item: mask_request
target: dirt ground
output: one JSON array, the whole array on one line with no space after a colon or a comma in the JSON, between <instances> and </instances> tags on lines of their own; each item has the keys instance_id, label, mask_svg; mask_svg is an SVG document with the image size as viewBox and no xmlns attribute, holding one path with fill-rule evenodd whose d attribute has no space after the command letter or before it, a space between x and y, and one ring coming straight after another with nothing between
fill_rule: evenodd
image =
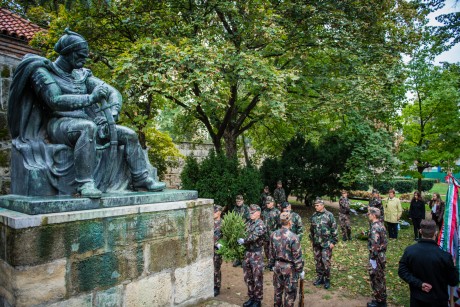
<instances>
[{"instance_id":1,"label":"dirt ground","mask_svg":"<svg viewBox=\"0 0 460 307\"><path fill-rule=\"evenodd\" d=\"M327 306L334 307L345 306L349 307L364 306L370 301L370 298L364 297L349 297L338 287L331 287L328 291L321 287L316 287L312 285L312 281L306 280L304 284L305 301L304 306L314 307ZM241 267L234 268L231 263L224 262L222 266L222 283L223 287L219 296L216 297L215 300L233 304L240 306L248 299L246 286L243 279L243 271ZM269 271L265 271L264 276L264 298L261 306L273 306L273 285L272 281L273 273Z\"/></svg>"},{"instance_id":2,"label":"dirt ground","mask_svg":"<svg viewBox=\"0 0 460 307\"><path fill-rule=\"evenodd\" d=\"M305 301L304 306L312 307L329 306L346 307L365 306L372 299L369 297L362 297L352 296L339 286L335 285L332 280L332 286L328 291L321 287L314 287L311 280L305 280L304 285ZM219 306L221 302L223 305L232 304L240 306L248 299L247 292L247 288L244 282L243 275L243 271L241 267L234 268L231 263L224 262L222 266L222 287L220 295L213 300L212 306ZM273 298L274 292L272 280L274 274L269 271L264 271L264 298L261 306L273 306ZM305 207L298 207L294 209L304 218L306 217ZM338 208L338 203L331 203L327 202L325 205ZM201 306L210 306L204 304ZM297 307L298 300L295 304Z\"/></svg>"}]
</instances>

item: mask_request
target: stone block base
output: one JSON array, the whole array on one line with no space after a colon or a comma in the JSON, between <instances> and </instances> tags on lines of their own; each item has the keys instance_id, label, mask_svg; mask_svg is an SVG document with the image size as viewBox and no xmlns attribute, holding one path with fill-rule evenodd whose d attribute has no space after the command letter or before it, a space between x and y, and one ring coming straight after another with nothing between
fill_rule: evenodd
<instances>
[{"instance_id":1,"label":"stone block base","mask_svg":"<svg viewBox=\"0 0 460 307\"><path fill-rule=\"evenodd\" d=\"M60 306L65 307L80 306L184 306L194 304L213 296L213 220L212 200L205 199L172 202L39 215L29 215L5 209L0 209L0 306Z\"/></svg>"}]
</instances>

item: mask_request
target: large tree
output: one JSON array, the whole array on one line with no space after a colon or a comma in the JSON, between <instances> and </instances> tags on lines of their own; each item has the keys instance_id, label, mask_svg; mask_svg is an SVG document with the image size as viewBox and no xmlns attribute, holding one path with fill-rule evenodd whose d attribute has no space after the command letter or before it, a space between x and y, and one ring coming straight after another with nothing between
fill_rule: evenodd
<instances>
[{"instance_id":1,"label":"large tree","mask_svg":"<svg viewBox=\"0 0 460 307\"><path fill-rule=\"evenodd\" d=\"M200 1L92 0L92 6L75 3L67 13L60 10L51 23L48 38L39 42L49 47L65 26L70 25L72 29L81 32L91 43L95 67L108 67L107 76L113 75L117 83L127 93L126 102L136 110L131 117L144 116L142 108L135 108L139 103L147 102L150 110L164 109L160 116L167 117L172 132L183 133L186 127L193 132L204 130L208 133L217 151L233 157L236 153L238 136L246 131L259 148L267 149L267 140L279 140L279 144L267 150L278 155L284 143L297 132L319 136L324 133L315 127L319 122L334 130L349 111L366 113L365 119L372 122L377 118L387 125L395 112L395 90L403 78L400 73L401 53L409 51L418 39L417 24L429 11L429 7L418 1L391 0L327 1Z\"/></svg>"},{"instance_id":2,"label":"large tree","mask_svg":"<svg viewBox=\"0 0 460 307\"><path fill-rule=\"evenodd\" d=\"M403 140L399 149L399 157L403 163L403 169L406 173L418 179L418 189L421 190L421 180L423 171L427 168L435 166L441 166L452 169L460 154L459 142L460 136L458 129L460 125L460 114L459 110L460 100L459 88L460 84L460 67L456 64L446 64L442 67L434 66L424 55L412 59L409 66L410 72L410 84L411 96L407 105L403 110L401 118L402 122L402 134Z\"/></svg>"}]
</instances>

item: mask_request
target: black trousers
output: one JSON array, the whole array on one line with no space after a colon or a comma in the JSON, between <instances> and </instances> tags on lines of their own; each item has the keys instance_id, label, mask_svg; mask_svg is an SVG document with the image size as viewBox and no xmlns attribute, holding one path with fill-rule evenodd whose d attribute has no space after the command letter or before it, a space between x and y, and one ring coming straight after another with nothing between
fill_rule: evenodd
<instances>
[{"instance_id":1,"label":"black trousers","mask_svg":"<svg viewBox=\"0 0 460 307\"><path fill-rule=\"evenodd\" d=\"M414 218L412 219L414 231L414 239L419 239L421 237L420 234L419 229L420 231L420 226L422 219L420 218Z\"/></svg>"},{"instance_id":2,"label":"black trousers","mask_svg":"<svg viewBox=\"0 0 460 307\"><path fill-rule=\"evenodd\" d=\"M397 239L398 235L398 223L394 223L386 222L387 226L388 234L389 238L392 238Z\"/></svg>"}]
</instances>

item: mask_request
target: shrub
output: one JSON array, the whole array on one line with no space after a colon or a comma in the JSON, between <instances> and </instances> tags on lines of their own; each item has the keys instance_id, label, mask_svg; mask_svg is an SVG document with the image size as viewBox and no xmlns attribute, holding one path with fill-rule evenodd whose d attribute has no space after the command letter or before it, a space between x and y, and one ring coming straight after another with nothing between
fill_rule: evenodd
<instances>
[{"instance_id":1,"label":"shrub","mask_svg":"<svg viewBox=\"0 0 460 307\"><path fill-rule=\"evenodd\" d=\"M399 197L400 200L403 201L410 201L412 199L413 195L412 193L403 193L405 194L401 194Z\"/></svg>"},{"instance_id":2,"label":"shrub","mask_svg":"<svg viewBox=\"0 0 460 307\"><path fill-rule=\"evenodd\" d=\"M415 188L415 181L413 180L395 180L394 182L394 186L393 188L399 193L411 193Z\"/></svg>"},{"instance_id":3,"label":"shrub","mask_svg":"<svg viewBox=\"0 0 460 307\"><path fill-rule=\"evenodd\" d=\"M355 190L365 191L369 190L369 188L370 184L366 182L355 182L355 183L351 185L352 186L348 189L357 191Z\"/></svg>"},{"instance_id":4,"label":"shrub","mask_svg":"<svg viewBox=\"0 0 460 307\"><path fill-rule=\"evenodd\" d=\"M422 191L428 191L432 189L434 185L437 181L438 180L432 179L422 179L421 187Z\"/></svg>"},{"instance_id":5,"label":"shrub","mask_svg":"<svg viewBox=\"0 0 460 307\"><path fill-rule=\"evenodd\" d=\"M351 190L353 191L348 191L348 193L349 197L362 198L366 199L370 199L372 195L372 193L367 191L357 191Z\"/></svg>"},{"instance_id":6,"label":"shrub","mask_svg":"<svg viewBox=\"0 0 460 307\"><path fill-rule=\"evenodd\" d=\"M214 203L233 209L234 201L236 195L240 194L244 196L246 204L253 203L258 203L262 187L259 171L251 167L239 167L237 159L230 159L222 154L217 154L213 150L200 164L193 158L187 158L181 177L184 189L194 189L198 191L200 197L214 199Z\"/></svg>"}]
</instances>

